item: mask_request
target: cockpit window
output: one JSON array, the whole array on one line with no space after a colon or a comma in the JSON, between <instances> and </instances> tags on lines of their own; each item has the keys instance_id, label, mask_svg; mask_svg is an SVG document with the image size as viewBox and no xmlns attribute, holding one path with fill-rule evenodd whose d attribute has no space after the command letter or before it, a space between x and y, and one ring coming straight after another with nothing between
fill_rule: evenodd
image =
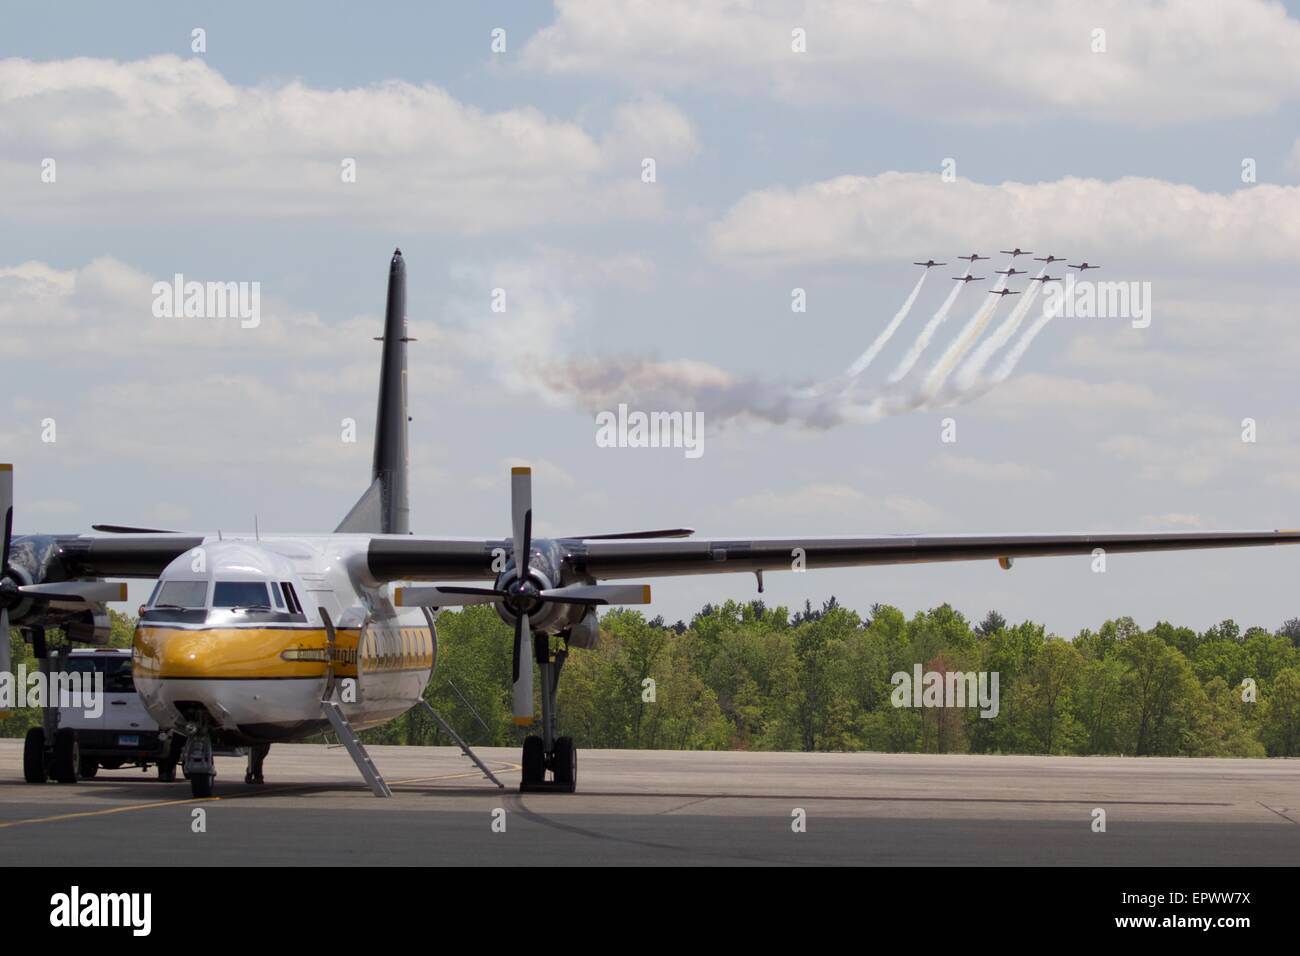
<instances>
[{"instance_id":1,"label":"cockpit window","mask_svg":"<svg viewBox=\"0 0 1300 956\"><path fill-rule=\"evenodd\" d=\"M269 608L268 591L265 583L245 581L222 582L218 580L214 587L213 607L223 608L259 606Z\"/></svg>"},{"instance_id":2,"label":"cockpit window","mask_svg":"<svg viewBox=\"0 0 1300 956\"><path fill-rule=\"evenodd\" d=\"M190 608L202 608L206 606L207 581L187 581L175 580L163 582L151 606L161 608L168 607L185 609Z\"/></svg>"}]
</instances>

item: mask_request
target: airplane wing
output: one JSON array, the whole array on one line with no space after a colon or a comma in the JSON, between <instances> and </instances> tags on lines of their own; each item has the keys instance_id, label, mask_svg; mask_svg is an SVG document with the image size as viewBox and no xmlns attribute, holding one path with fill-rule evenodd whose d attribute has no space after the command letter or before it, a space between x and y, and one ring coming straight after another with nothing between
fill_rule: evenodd
<instances>
[{"instance_id":1,"label":"airplane wing","mask_svg":"<svg viewBox=\"0 0 1300 956\"><path fill-rule=\"evenodd\" d=\"M176 558L204 542L205 537L171 533L156 534L117 534L101 537L78 535L54 535L48 539L56 550L56 561L72 577L155 578Z\"/></svg>"},{"instance_id":2,"label":"airplane wing","mask_svg":"<svg viewBox=\"0 0 1300 956\"><path fill-rule=\"evenodd\" d=\"M575 576L598 580L717 573L790 570L801 550L804 568L815 569L878 565L1078 555L1087 555L1099 547L1109 554L1292 544L1300 544L1300 530L1275 531L1179 532L1124 534L1085 534L823 537L627 540L589 539L554 539L557 555ZM375 580L471 580L491 579L494 548L510 553L509 539L473 541L396 536L371 539L367 554L369 569Z\"/></svg>"}]
</instances>

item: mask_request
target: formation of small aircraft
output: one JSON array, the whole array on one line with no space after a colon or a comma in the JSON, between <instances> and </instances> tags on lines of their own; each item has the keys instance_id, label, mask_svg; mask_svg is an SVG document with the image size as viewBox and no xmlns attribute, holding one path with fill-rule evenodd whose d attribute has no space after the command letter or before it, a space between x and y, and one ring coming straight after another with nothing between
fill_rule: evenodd
<instances>
[{"instance_id":1,"label":"formation of small aircraft","mask_svg":"<svg viewBox=\"0 0 1300 956\"><path fill-rule=\"evenodd\" d=\"M1032 251L1022 249L1018 246L1008 250L999 250L1003 254L1012 256L1012 263L1007 269L995 270L995 274L1005 276L1009 279L1015 276L1027 274L1027 270L1020 270L1014 267L1014 260L1021 255L1032 255ZM1064 262L1065 258L1049 254L1042 257L1034 257L1034 261L1043 262L1045 271L1054 262ZM1084 260L1077 264L1067 264L1068 268L1084 271L1101 268ZM951 277L955 281L966 283L973 281L982 281L984 277L973 276L969 270L964 275ZM955 257L972 263L991 258L975 253ZM1031 277L1030 281L1047 282L1061 281L1060 277L1055 277L1046 274ZM929 269L934 266L947 264L931 259L912 263ZM1020 294L1011 289L990 290L990 294L1002 296Z\"/></svg>"}]
</instances>

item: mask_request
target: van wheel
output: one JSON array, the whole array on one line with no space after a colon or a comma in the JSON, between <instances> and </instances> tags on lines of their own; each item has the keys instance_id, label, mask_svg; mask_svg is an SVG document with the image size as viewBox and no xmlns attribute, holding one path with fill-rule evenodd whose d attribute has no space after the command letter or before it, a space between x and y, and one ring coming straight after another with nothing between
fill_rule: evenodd
<instances>
[{"instance_id":1,"label":"van wheel","mask_svg":"<svg viewBox=\"0 0 1300 956\"><path fill-rule=\"evenodd\" d=\"M50 775L59 783L73 784L77 782L79 768L79 749L74 728L60 728L55 735Z\"/></svg>"},{"instance_id":2,"label":"van wheel","mask_svg":"<svg viewBox=\"0 0 1300 956\"><path fill-rule=\"evenodd\" d=\"M46 758L44 729L40 727L31 727L27 732L24 744L23 762L24 778L27 783L45 783L48 779L48 768Z\"/></svg>"},{"instance_id":3,"label":"van wheel","mask_svg":"<svg viewBox=\"0 0 1300 956\"><path fill-rule=\"evenodd\" d=\"M99 764L97 760L91 757L83 756L79 758L79 774L82 779L90 779L95 777L99 768Z\"/></svg>"}]
</instances>

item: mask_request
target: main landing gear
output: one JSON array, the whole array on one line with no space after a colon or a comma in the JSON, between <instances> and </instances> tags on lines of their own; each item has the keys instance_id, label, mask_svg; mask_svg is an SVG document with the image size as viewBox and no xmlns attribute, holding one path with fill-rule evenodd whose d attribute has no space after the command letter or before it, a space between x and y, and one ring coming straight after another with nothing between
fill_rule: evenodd
<instances>
[{"instance_id":1,"label":"main landing gear","mask_svg":"<svg viewBox=\"0 0 1300 956\"><path fill-rule=\"evenodd\" d=\"M575 792L577 776L577 751L572 737L556 735L556 698L560 673L567 654L567 648L556 652L552 661L547 639L543 639L536 642L537 662L540 671L542 688L542 736L530 735L524 740L520 792Z\"/></svg>"},{"instance_id":2,"label":"main landing gear","mask_svg":"<svg viewBox=\"0 0 1300 956\"><path fill-rule=\"evenodd\" d=\"M247 766L244 781L246 785L264 785L263 768L264 761L269 752L271 745L267 743L250 745L247 758Z\"/></svg>"}]
</instances>

